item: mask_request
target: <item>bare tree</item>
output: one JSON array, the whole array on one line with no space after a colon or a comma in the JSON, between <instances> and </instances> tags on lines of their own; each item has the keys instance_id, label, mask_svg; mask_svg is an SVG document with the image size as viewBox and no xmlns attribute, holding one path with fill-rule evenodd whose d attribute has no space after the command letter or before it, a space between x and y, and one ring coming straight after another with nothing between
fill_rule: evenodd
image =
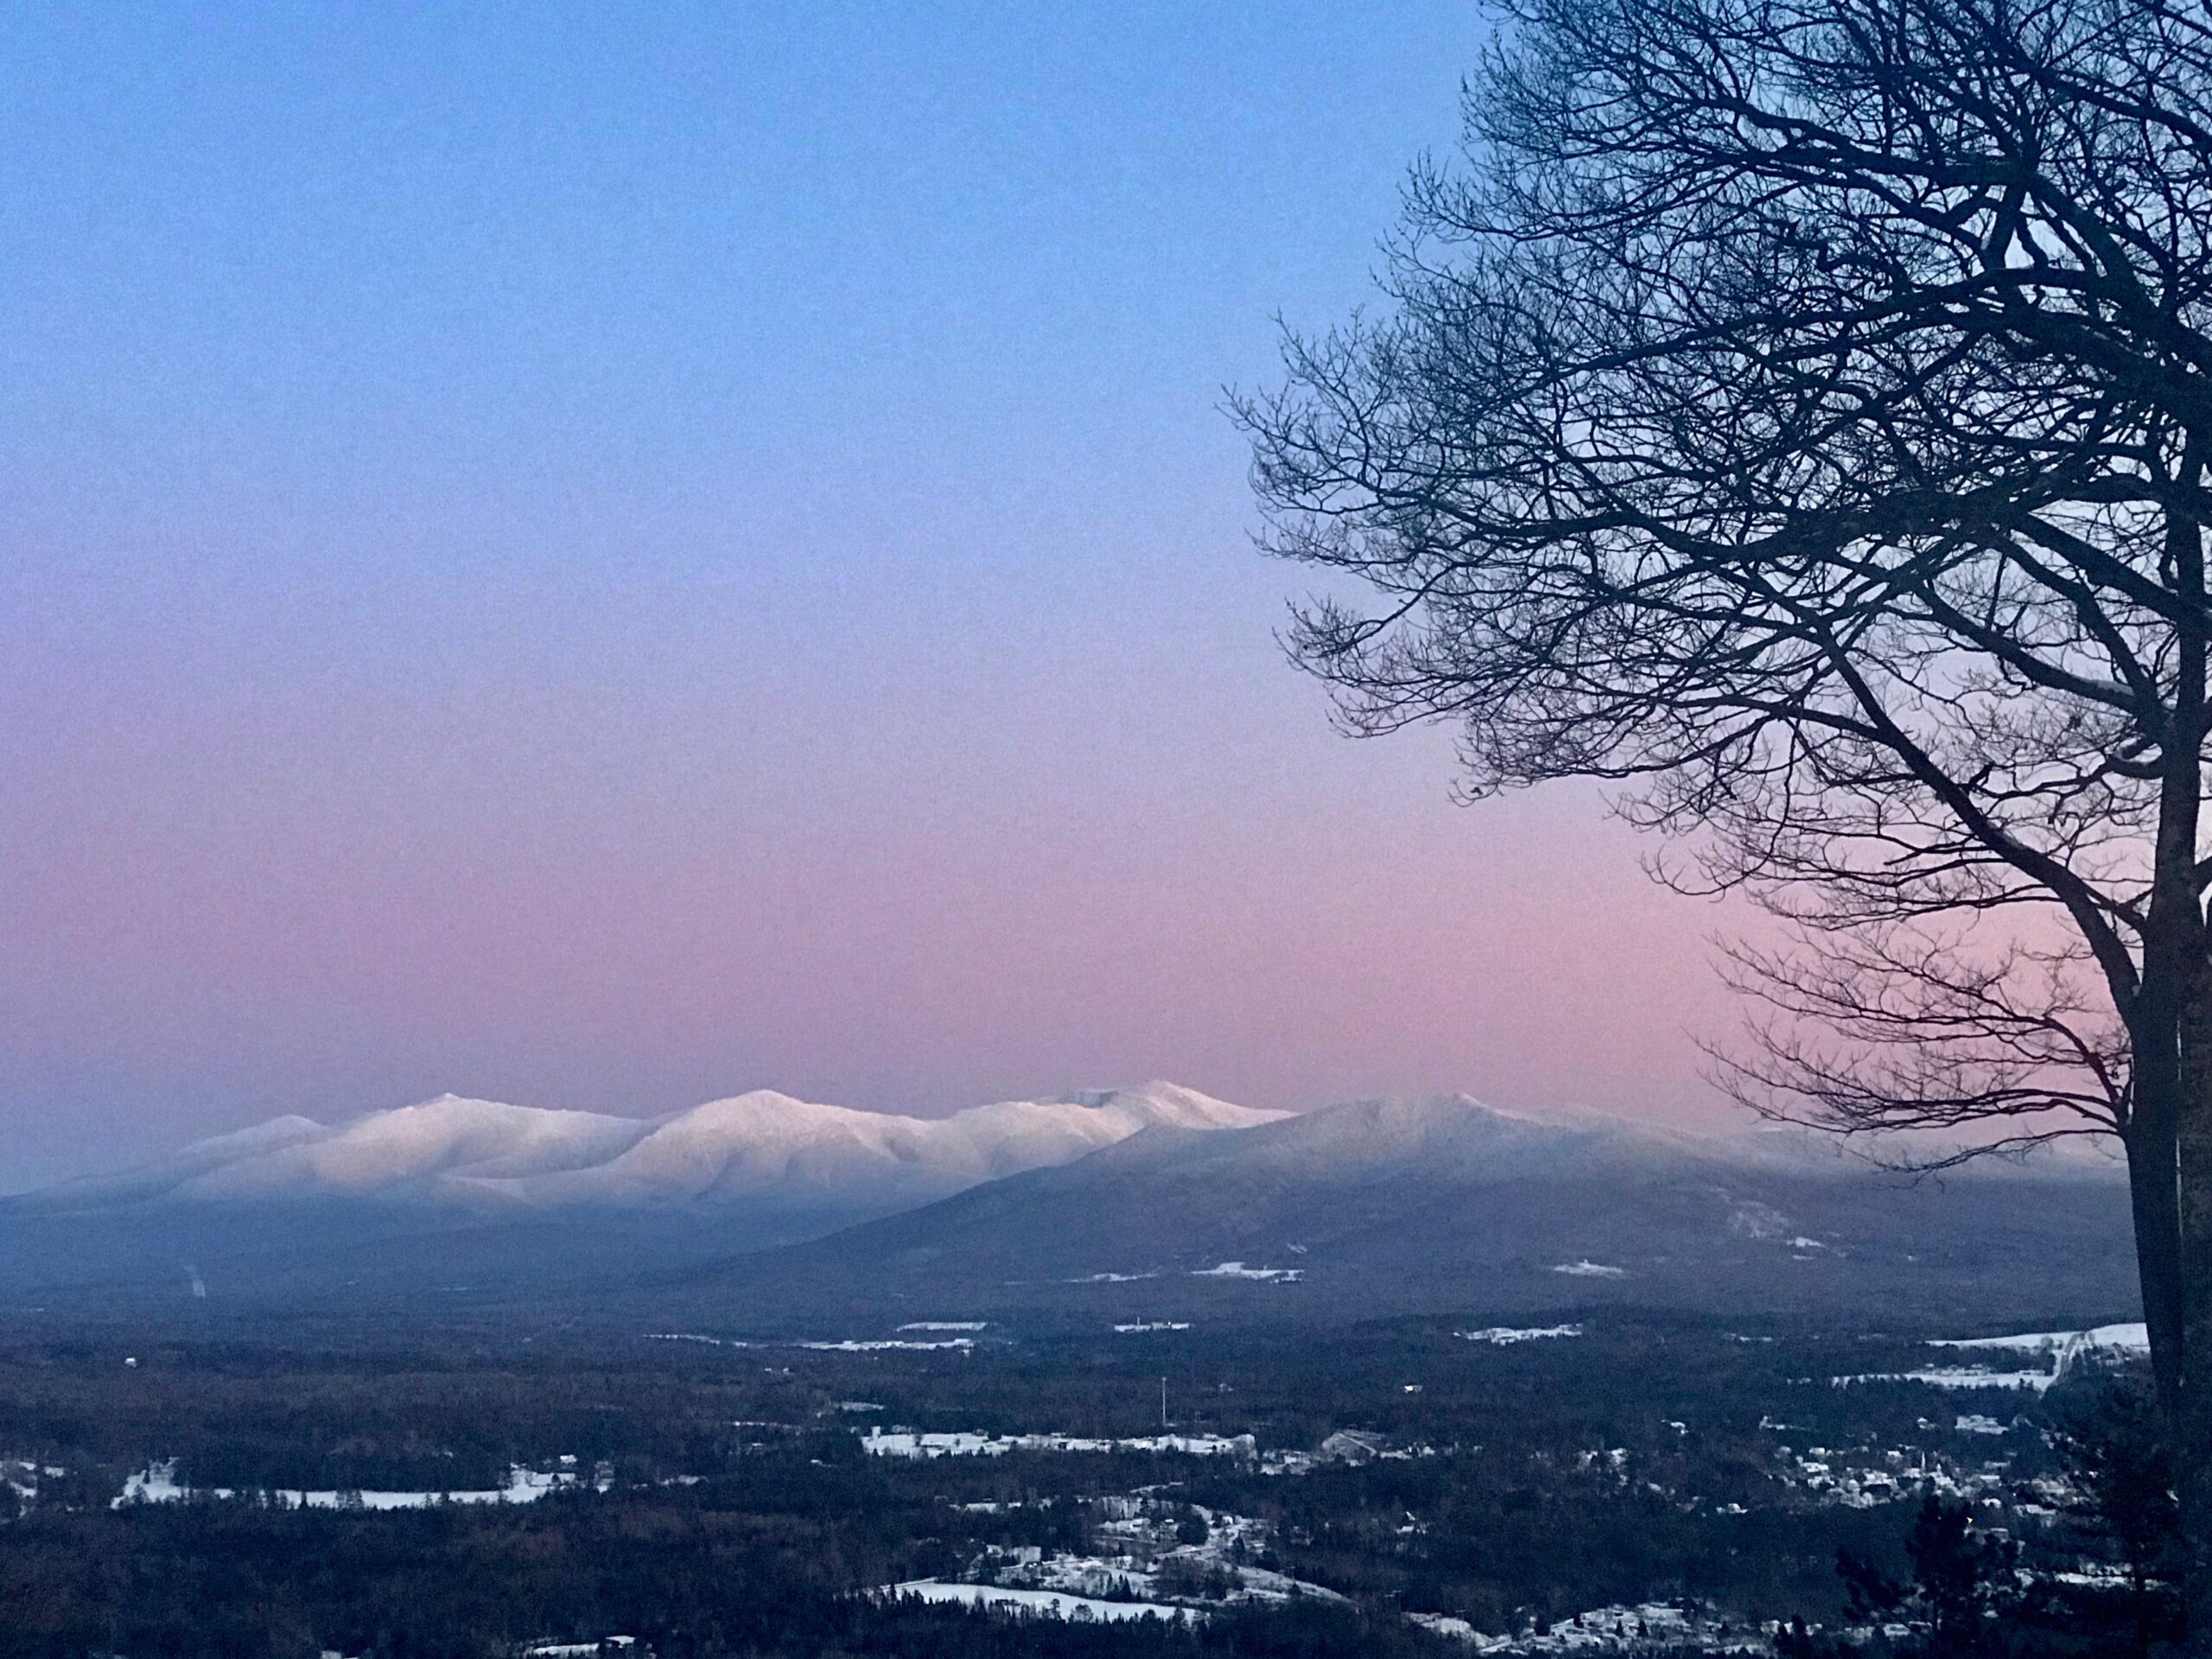
<instances>
[{"instance_id":1,"label":"bare tree","mask_svg":"<svg viewBox=\"0 0 2212 1659\"><path fill-rule=\"evenodd\" d=\"M2193 1627L2212 1649L2212 1001L2202 810L2208 729L2205 535L2212 497L2212 12L2156 0L1522 0L1467 92L1460 158L1415 169L1378 317L1288 345L1287 385L1242 404L1274 552L1364 582L1300 613L1291 643L1358 732L1452 721L1474 792L1575 774L1611 780L1634 821L1693 836L1672 879L1751 893L1794 925L1794 948L1736 952L1733 969L1775 1014L1735 1084L1760 1109L1850 1132L1993 1123L1993 1143L2108 1134L2126 1148L2154 1372L2179 1453Z\"/></svg>"}]
</instances>

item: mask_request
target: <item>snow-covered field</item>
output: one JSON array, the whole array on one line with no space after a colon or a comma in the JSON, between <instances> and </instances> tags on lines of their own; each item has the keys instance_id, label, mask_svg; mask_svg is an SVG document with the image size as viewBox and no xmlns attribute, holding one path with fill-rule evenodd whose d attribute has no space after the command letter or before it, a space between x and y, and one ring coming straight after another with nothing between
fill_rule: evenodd
<instances>
[{"instance_id":1,"label":"snow-covered field","mask_svg":"<svg viewBox=\"0 0 2212 1659\"><path fill-rule=\"evenodd\" d=\"M924 1579L889 1586L882 1594L916 1597L926 1601L1024 1611L1043 1616L1071 1618L1080 1616L1107 1622L1155 1618L1185 1621L1204 1616L1192 1609L1167 1604L1106 1600L1050 1591L957 1583Z\"/></svg>"},{"instance_id":2,"label":"snow-covered field","mask_svg":"<svg viewBox=\"0 0 2212 1659\"><path fill-rule=\"evenodd\" d=\"M861 1448L869 1455L918 1459L967 1456L996 1457L1016 1452L1091 1453L1126 1452L1251 1458L1257 1454L1252 1436L1178 1435L1117 1438L1091 1438L1052 1433L996 1436L969 1433L924 1433L896 1427L891 1430L872 1429L861 1437Z\"/></svg>"},{"instance_id":3,"label":"snow-covered field","mask_svg":"<svg viewBox=\"0 0 2212 1659\"><path fill-rule=\"evenodd\" d=\"M956 1351L973 1350L976 1343L972 1338L957 1337L936 1339L881 1338L803 1341L791 1345L809 1351L849 1353L900 1351Z\"/></svg>"},{"instance_id":4,"label":"snow-covered field","mask_svg":"<svg viewBox=\"0 0 2212 1659\"><path fill-rule=\"evenodd\" d=\"M271 1503L291 1508L390 1510L430 1508L441 1503L471 1504L520 1503L534 1502L560 1490L580 1484L580 1477L572 1471L541 1471L514 1465L505 1484L499 1488L442 1491L405 1491L275 1489L264 1494ZM129 1477L111 1507L119 1509L139 1503L181 1503L196 1499L227 1500L246 1496L231 1488L194 1488L177 1482L175 1459L151 1462L145 1470ZM596 1488L604 1491L607 1482L602 1478Z\"/></svg>"},{"instance_id":5,"label":"snow-covered field","mask_svg":"<svg viewBox=\"0 0 2212 1659\"><path fill-rule=\"evenodd\" d=\"M1555 1264L1548 1270L1566 1276L1614 1280L1625 1278L1628 1274L1624 1268L1586 1259L1580 1259L1572 1262Z\"/></svg>"},{"instance_id":6,"label":"snow-covered field","mask_svg":"<svg viewBox=\"0 0 2212 1659\"><path fill-rule=\"evenodd\" d=\"M695 1343L709 1346L741 1349L779 1346L817 1351L850 1353L898 1351L967 1351L976 1345L973 1336L931 1336L800 1340L782 1343L729 1338L694 1332L646 1332L647 1341ZM987 1322L931 1322L901 1325L899 1330L919 1332L979 1332L988 1328Z\"/></svg>"},{"instance_id":7,"label":"snow-covered field","mask_svg":"<svg viewBox=\"0 0 2212 1659\"><path fill-rule=\"evenodd\" d=\"M2031 1371L1993 1371L1979 1368L1949 1367L1891 1372L1863 1373L1839 1376L1829 1379L1834 1386L1880 1382L1915 1382L1948 1389L2001 1389L2044 1392L2058 1380L2057 1372Z\"/></svg>"},{"instance_id":8,"label":"snow-covered field","mask_svg":"<svg viewBox=\"0 0 2212 1659\"><path fill-rule=\"evenodd\" d=\"M2041 1332L1987 1338L1931 1339L1926 1346L1964 1351L1986 1351L2022 1359L2041 1360L2048 1369L1993 1370L1985 1365L1943 1366L1897 1372L1867 1373L1833 1377L1836 1385L1885 1382L1912 1382L1951 1389L2003 1389L2045 1392L2085 1358L2137 1356L2148 1352L2146 1327L2141 1323L2121 1323L2075 1332Z\"/></svg>"},{"instance_id":9,"label":"snow-covered field","mask_svg":"<svg viewBox=\"0 0 2212 1659\"><path fill-rule=\"evenodd\" d=\"M1984 1349L2015 1351L2051 1357L2063 1363L2094 1353L2139 1355L2148 1352L2147 1326L2139 1322L2110 1325L2078 1332L2047 1332L1996 1337L1930 1340L1929 1346L1967 1350Z\"/></svg>"},{"instance_id":10,"label":"snow-covered field","mask_svg":"<svg viewBox=\"0 0 2212 1659\"><path fill-rule=\"evenodd\" d=\"M1225 1261L1211 1268L1193 1270L1191 1276L1269 1282L1292 1283L1300 1281L1304 1275L1303 1269L1249 1267L1241 1261Z\"/></svg>"},{"instance_id":11,"label":"snow-covered field","mask_svg":"<svg viewBox=\"0 0 2212 1659\"><path fill-rule=\"evenodd\" d=\"M1584 1334L1584 1327L1578 1324L1566 1324L1553 1326L1535 1328L1490 1327L1478 1330L1456 1332L1455 1335L1463 1340L1495 1345L1508 1345L1529 1341L1578 1338Z\"/></svg>"}]
</instances>

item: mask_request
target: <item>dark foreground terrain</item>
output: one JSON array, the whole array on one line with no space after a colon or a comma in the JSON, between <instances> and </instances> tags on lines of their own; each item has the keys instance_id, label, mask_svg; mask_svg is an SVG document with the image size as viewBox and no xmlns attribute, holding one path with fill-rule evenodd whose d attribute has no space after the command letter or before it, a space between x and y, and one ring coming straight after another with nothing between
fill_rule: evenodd
<instances>
[{"instance_id":1,"label":"dark foreground terrain","mask_svg":"<svg viewBox=\"0 0 2212 1659\"><path fill-rule=\"evenodd\" d=\"M468 1327L76 1323L24 1312L0 1339L0 1655L243 1659L635 1652L691 1655L1269 1655L1810 1651L1842 1632L1868 1652L1955 1650L1964 1605L1986 1651L2127 1651L2155 1635L2161 1608L2078 1455L2086 1424L2126 1419L2126 1333L2008 1349L1929 1346L1987 1329L1827 1329L1563 1304L1506 1328L1443 1319L1392 1320L1305 1332L1038 1328L960 1316L818 1334L810 1346L734 1330L488 1322ZM2093 1325L2103 1309L2054 1308L2052 1331ZM1941 1554L1955 1585L1913 1584Z\"/></svg>"}]
</instances>

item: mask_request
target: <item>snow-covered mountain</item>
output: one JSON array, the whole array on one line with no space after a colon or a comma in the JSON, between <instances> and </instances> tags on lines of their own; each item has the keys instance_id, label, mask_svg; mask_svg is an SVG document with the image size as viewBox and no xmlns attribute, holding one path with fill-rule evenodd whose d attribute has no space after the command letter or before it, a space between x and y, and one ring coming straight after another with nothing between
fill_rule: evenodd
<instances>
[{"instance_id":1,"label":"snow-covered mountain","mask_svg":"<svg viewBox=\"0 0 2212 1659\"><path fill-rule=\"evenodd\" d=\"M835 1321L1020 1318L1106 1330L1119 1322L1335 1321L1417 1314L1555 1323L1593 1305L1824 1317L1847 1308L2093 1323L2127 1314L2133 1279L2126 1186L2112 1169L2056 1160L1968 1169L1917 1183L1867 1166L1823 1137L1780 1131L1700 1135L1611 1117L1536 1120L1456 1096L1352 1102L1296 1116L1240 1108L1167 1084L977 1107L938 1120L861 1111L758 1091L651 1120L444 1097L332 1126L286 1117L120 1174L0 1201L0 1297L46 1305L314 1309L351 1319L377 1309L561 1308L662 1327L812 1331Z\"/></svg>"},{"instance_id":2,"label":"snow-covered mountain","mask_svg":"<svg viewBox=\"0 0 2212 1659\"><path fill-rule=\"evenodd\" d=\"M330 1127L296 1116L190 1145L172 1156L116 1174L65 1183L14 1202L47 1213L95 1211L123 1207L347 1199L499 1211L590 1206L749 1205L872 1212L929 1202L985 1181L1076 1159L1152 1127L1206 1131L1254 1127L1287 1115L1232 1105L1170 1083L980 1106L936 1119L857 1110L760 1090L650 1120L581 1111L543 1109L448 1095Z\"/></svg>"},{"instance_id":3,"label":"snow-covered mountain","mask_svg":"<svg viewBox=\"0 0 2212 1659\"><path fill-rule=\"evenodd\" d=\"M799 1319L811 1308L943 1309L1088 1313L1095 1321L1354 1319L1473 1310L1502 1317L1605 1303L1765 1313L1839 1307L2126 1311L2133 1283L2126 1186L2112 1168L2058 1160L1966 1166L1937 1181L1916 1181L1861 1162L1827 1138L1784 1130L1705 1135L1599 1116L1550 1122L1499 1111L1463 1096L1351 1102L1262 1125L1200 1135L1149 1129L1081 1160L977 1186L936 1203L708 1274L696 1312Z\"/></svg>"}]
</instances>

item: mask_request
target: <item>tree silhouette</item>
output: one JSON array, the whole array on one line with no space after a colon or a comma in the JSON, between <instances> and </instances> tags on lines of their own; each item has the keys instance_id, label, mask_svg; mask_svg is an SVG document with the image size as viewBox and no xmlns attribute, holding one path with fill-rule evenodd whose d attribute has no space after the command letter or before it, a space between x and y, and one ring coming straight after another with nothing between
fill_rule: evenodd
<instances>
[{"instance_id":1,"label":"tree silhouette","mask_svg":"<svg viewBox=\"0 0 2212 1659\"><path fill-rule=\"evenodd\" d=\"M2125 1378L2114 1378L2061 1412L2050 1440L2075 1495L2065 1507L2084 1541L2109 1553L2126 1577L2125 1601L2135 1652L2149 1654L2171 1622L2168 1601L2174 1573L2177 1517L2171 1456L2153 1404Z\"/></svg>"},{"instance_id":2,"label":"tree silhouette","mask_svg":"<svg viewBox=\"0 0 2212 1659\"><path fill-rule=\"evenodd\" d=\"M1727 1059L1730 1085L1759 1110L1850 1133L1932 1128L1986 1147L2106 1134L2125 1147L2158 1397L2176 1446L2193 1626L2212 1643L2212 995L2204 897L2212 870L2200 823L2208 727L2205 533L2212 503L2212 16L2153 0L1522 0L1468 88L1460 161L1417 168L1387 267L1383 315L1287 345L1285 385L1241 402L1274 553L1354 578L1299 612L1289 644L1359 734L1440 719L1457 727L1471 794L1569 775L1609 779L1633 822L1690 835L1662 872L1684 887L1745 892L1785 919L1789 945L1736 948L1729 965L1766 1011Z\"/></svg>"}]
</instances>

